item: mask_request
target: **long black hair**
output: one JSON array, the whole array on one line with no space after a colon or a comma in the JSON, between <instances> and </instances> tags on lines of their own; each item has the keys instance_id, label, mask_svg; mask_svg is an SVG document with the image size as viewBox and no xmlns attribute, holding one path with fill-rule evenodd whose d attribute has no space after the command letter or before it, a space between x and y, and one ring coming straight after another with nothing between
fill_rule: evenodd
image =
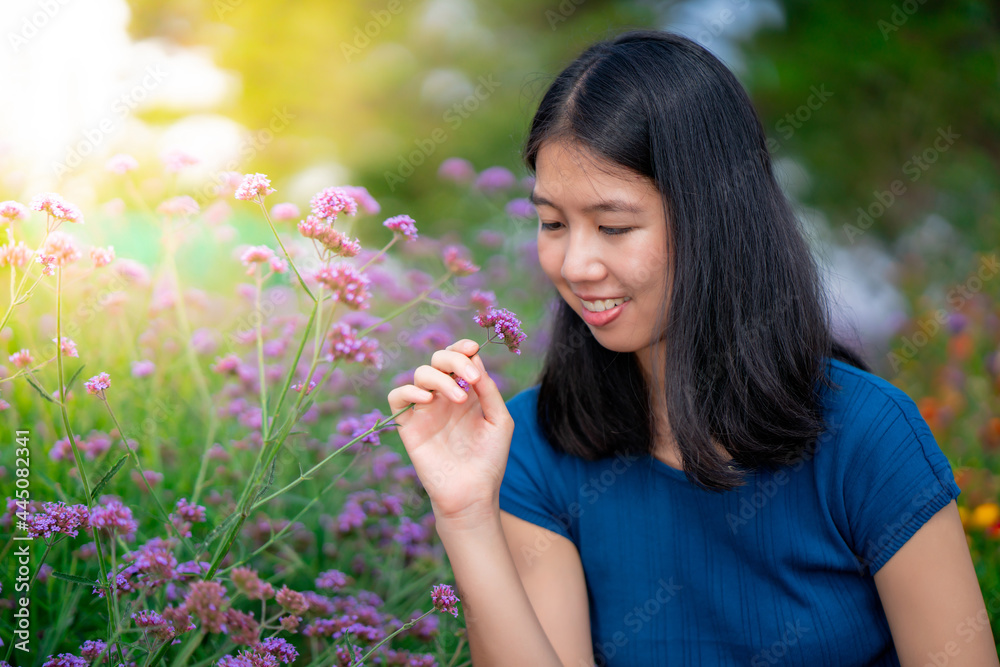
<instances>
[{"instance_id":1,"label":"long black hair","mask_svg":"<svg viewBox=\"0 0 1000 667\"><path fill-rule=\"evenodd\" d=\"M589 47L553 81L539 104L523 151L526 164L534 172L539 149L547 141L570 141L606 160L651 179L663 197L672 276L663 276L670 290L659 312L658 329L666 340L664 360L653 360L653 386L644 377L635 354L621 354L602 347L579 316L560 298L541 375L537 417L544 434L557 449L592 461L624 453L653 454L656 411L664 409L688 478L700 486L721 491L741 486L749 469L794 463L810 451L825 428L819 383L837 388L826 373L826 356L871 371L861 356L834 338L818 268L792 209L774 176L763 127L745 90L726 66L700 45L670 32L633 31ZM713 439L733 457L731 462L719 455ZM653 395L662 395L665 402L654 404Z\"/></svg>"}]
</instances>

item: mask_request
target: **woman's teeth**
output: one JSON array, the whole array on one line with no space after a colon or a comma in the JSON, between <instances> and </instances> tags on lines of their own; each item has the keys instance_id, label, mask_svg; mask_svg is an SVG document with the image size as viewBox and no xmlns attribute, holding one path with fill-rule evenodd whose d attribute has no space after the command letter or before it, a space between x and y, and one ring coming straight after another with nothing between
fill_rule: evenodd
<instances>
[{"instance_id":1,"label":"woman's teeth","mask_svg":"<svg viewBox=\"0 0 1000 667\"><path fill-rule=\"evenodd\" d=\"M630 300L630 296L617 299L610 299L591 302L592 301L581 300L586 309L592 312L602 312L622 304L625 302Z\"/></svg>"}]
</instances>

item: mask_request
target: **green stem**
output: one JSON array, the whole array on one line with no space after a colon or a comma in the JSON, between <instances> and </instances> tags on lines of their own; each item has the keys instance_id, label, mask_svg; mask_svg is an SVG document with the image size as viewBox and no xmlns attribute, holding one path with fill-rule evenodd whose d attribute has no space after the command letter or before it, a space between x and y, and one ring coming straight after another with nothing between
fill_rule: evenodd
<instances>
[{"instance_id":1,"label":"green stem","mask_svg":"<svg viewBox=\"0 0 1000 667\"><path fill-rule=\"evenodd\" d=\"M419 617L408 622L376 644L356 662L350 663L352 667L363 665L365 660L370 656L381 646L398 634L412 627L418 622L427 616L434 613L436 609L431 609L423 614Z\"/></svg>"},{"instance_id":2,"label":"green stem","mask_svg":"<svg viewBox=\"0 0 1000 667\"><path fill-rule=\"evenodd\" d=\"M126 449L131 456L136 466L139 471L148 492L155 502L161 513L165 524L171 524L168 512L153 489L146 476L137 452L130 447L125 431L119 422L109 403L105 396L103 400L108 411L116 427ZM178 531L178 536L185 545L193 554L197 554L198 550L194 546L188 539Z\"/></svg>"},{"instance_id":3,"label":"green stem","mask_svg":"<svg viewBox=\"0 0 1000 667\"><path fill-rule=\"evenodd\" d=\"M57 266L56 271L57 349L57 366L60 401L59 405L64 428L70 442L79 475L84 488L88 511L93 509L94 500L91 496L91 488L81 453L73 435L65 403L65 389L64 370L62 357L61 314L61 286L62 268ZM91 531L93 535L102 579L101 586L108 586L108 572L97 528L92 526ZM120 627L115 607L110 597L111 591L110 586L105 597L108 609L110 627L116 629ZM120 647L118 647L118 658L125 663Z\"/></svg>"},{"instance_id":4,"label":"green stem","mask_svg":"<svg viewBox=\"0 0 1000 667\"><path fill-rule=\"evenodd\" d=\"M380 257L384 255L398 239L398 235L394 233L393 237L386 246L385 246L376 254L368 260L365 264L358 268L358 273L362 272L370 265Z\"/></svg>"},{"instance_id":5,"label":"green stem","mask_svg":"<svg viewBox=\"0 0 1000 667\"><path fill-rule=\"evenodd\" d=\"M359 332L358 336L363 336L376 328L400 315L413 306L420 302L429 294L454 274L450 271L443 275L422 293L405 304L404 304L379 321Z\"/></svg>"},{"instance_id":6,"label":"green stem","mask_svg":"<svg viewBox=\"0 0 1000 667\"><path fill-rule=\"evenodd\" d=\"M261 302L262 282L259 265L255 265L256 283L255 306L257 315L255 322L260 392L262 427L262 443L266 443L269 433L269 422L267 408L267 384L263 348L263 326L261 312Z\"/></svg>"},{"instance_id":7,"label":"green stem","mask_svg":"<svg viewBox=\"0 0 1000 667\"><path fill-rule=\"evenodd\" d=\"M262 499L257 502L252 506L251 510L255 509L282 494L297 486L304 481L311 478L312 474L341 452L355 443L372 433L386 427L397 417L416 405L412 403L385 419L377 421L372 427L362 434L357 436L340 448L330 454L321 461L305 472L298 478L281 489Z\"/></svg>"},{"instance_id":8,"label":"green stem","mask_svg":"<svg viewBox=\"0 0 1000 667\"><path fill-rule=\"evenodd\" d=\"M285 256L290 266L297 276L302 287L308 296L314 301L316 300L306 284L291 257L284 246L276 230L264 205L262 197L258 194L255 199L260 206L265 218Z\"/></svg>"}]
</instances>

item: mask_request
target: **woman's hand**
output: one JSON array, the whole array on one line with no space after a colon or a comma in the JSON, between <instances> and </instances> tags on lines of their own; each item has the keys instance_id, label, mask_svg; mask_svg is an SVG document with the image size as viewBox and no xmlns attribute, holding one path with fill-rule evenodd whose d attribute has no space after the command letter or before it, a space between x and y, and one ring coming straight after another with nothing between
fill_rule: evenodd
<instances>
[{"instance_id":1,"label":"woman's hand","mask_svg":"<svg viewBox=\"0 0 1000 667\"><path fill-rule=\"evenodd\" d=\"M498 508L499 490L506 465L514 424L497 386L487 373L478 352L478 343L468 339L463 339L432 355L431 364L418 367L414 374L414 383L395 388L387 395L392 415L413 402L416 406L396 417L397 429L420 480L429 495L436 520L473 528L477 523L495 518ZM468 395L457 383L451 372L471 385Z\"/></svg>"}]
</instances>

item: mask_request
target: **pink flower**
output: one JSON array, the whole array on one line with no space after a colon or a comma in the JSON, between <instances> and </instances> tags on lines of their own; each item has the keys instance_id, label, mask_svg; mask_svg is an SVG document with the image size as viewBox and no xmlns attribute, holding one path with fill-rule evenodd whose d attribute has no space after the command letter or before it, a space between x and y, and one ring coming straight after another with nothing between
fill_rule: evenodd
<instances>
[{"instance_id":1,"label":"pink flower","mask_svg":"<svg viewBox=\"0 0 1000 667\"><path fill-rule=\"evenodd\" d=\"M35 256L36 262L43 264L42 275L54 275L54 267L57 258L53 255L47 255L41 252L40 252Z\"/></svg>"},{"instance_id":2,"label":"pink flower","mask_svg":"<svg viewBox=\"0 0 1000 667\"><path fill-rule=\"evenodd\" d=\"M281 221L294 220L300 216L299 208L293 203L286 203L278 203L272 207L270 213L271 217L276 221Z\"/></svg>"},{"instance_id":3,"label":"pink flower","mask_svg":"<svg viewBox=\"0 0 1000 667\"><path fill-rule=\"evenodd\" d=\"M481 269L464 256L467 252L465 248L455 245L451 245L444 248L443 253L443 260L448 270L458 276L464 276L473 274Z\"/></svg>"},{"instance_id":4,"label":"pink flower","mask_svg":"<svg viewBox=\"0 0 1000 667\"><path fill-rule=\"evenodd\" d=\"M137 523L133 518L132 511L116 498L112 498L103 505L95 506L90 515L90 525L110 535L120 535L126 540L133 540L137 529Z\"/></svg>"},{"instance_id":5,"label":"pink flower","mask_svg":"<svg viewBox=\"0 0 1000 667\"><path fill-rule=\"evenodd\" d=\"M81 254L75 245L73 239L70 235L60 231L53 231L48 235L42 250L43 254L47 256L51 256L55 258L54 264L57 266L64 266L75 261L80 258Z\"/></svg>"},{"instance_id":6,"label":"pink flower","mask_svg":"<svg viewBox=\"0 0 1000 667\"><path fill-rule=\"evenodd\" d=\"M28 349L24 348L13 354L8 357L9 362L13 363L17 368L24 368L33 363L33 357Z\"/></svg>"},{"instance_id":7,"label":"pink flower","mask_svg":"<svg viewBox=\"0 0 1000 667\"><path fill-rule=\"evenodd\" d=\"M110 377L107 372L103 372L98 375L94 376L84 383L87 393L103 397L103 392L110 387Z\"/></svg>"},{"instance_id":8,"label":"pink flower","mask_svg":"<svg viewBox=\"0 0 1000 667\"><path fill-rule=\"evenodd\" d=\"M246 249L242 254L240 258L241 263L247 267L246 275L253 275L257 265L264 263L270 263L275 257L274 252L264 244L259 246L252 246Z\"/></svg>"},{"instance_id":9,"label":"pink flower","mask_svg":"<svg viewBox=\"0 0 1000 667\"><path fill-rule=\"evenodd\" d=\"M107 248L93 247L90 252L90 256L94 263L95 268L99 268L110 264L115 258L115 254L113 246L108 246Z\"/></svg>"},{"instance_id":10,"label":"pink flower","mask_svg":"<svg viewBox=\"0 0 1000 667\"><path fill-rule=\"evenodd\" d=\"M402 235L408 241L415 241L418 236L415 222L409 215L398 215L388 219L382 224L387 228Z\"/></svg>"},{"instance_id":11,"label":"pink flower","mask_svg":"<svg viewBox=\"0 0 1000 667\"><path fill-rule=\"evenodd\" d=\"M215 364L211 368L212 371L220 374L229 373L235 373L240 365L241 361L238 355L234 354L230 354L223 357L217 358Z\"/></svg>"},{"instance_id":12,"label":"pink flower","mask_svg":"<svg viewBox=\"0 0 1000 667\"><path fill-rule=\"evenodd\" d=\"M10 409L10 404L6 401L2 399L0 399L0 411L4 411Z\"/></svg>"},{"instance_id":13,"label":"pink flower","mask_svg":"<svg viewBox=\"0 0 1000 667\"><path fill-rule=\"evenodd\" d=\"M336 219L339 213L344 212L349 215L355 215L357 211L357 201L342 188L334 187L328 187L316 194L310 201L311 211L317 217L325 220L332 224Z\"/></svg>"},{"instance_id":14,"label":"pink flower","mask_svg":"<svg viewBox=\"0 0 1000 667\"><path fill-rule=\"evenodd\" d=\"M377 201L372 197L365 187L361 186L345 186L341 189L349 196L356 200L359 206L363 209L365 213L373 215L380 212L381 208Z\"/></svg>"},{"instance_id":15,"label":"pink flower","mask_svg":"<svg viewBox=\"0 0 1000 667\"><path fill-rule=\"evenodd\" d=\"M305 388L306 395L309 395L315 388L317 386L315 381L310 381L308 387ZM298 382L289 387L293 390L300 393L303 389L303 382Z\"/></svg>"},{"instance_id":16,"label":"pink flower","mask_svg":"<svg viewBox=\"0 0 1000 667\"><path fill-rule=\"evenodd\" d=\"M262 198L276 191L275 189L270 187L270 181L266 175L258 173L245 175L241 183L235 192L235 199L250 201L258 197Z\"/></svg>"},{"instance_id":17,"label":"pink flower","mask_svg":"<svg viewBox=\"0 0 1000 667\"><path fill-rule=\"evenodd\" d=\"M17 268L23 268L28 265L34 255L33 251L21 241L14 244L5 244L0 247L0 268L8 265Z\"/></svg>"},{"instance_id":18,"label":"pink flower","mask_svg":"<svg viewBox=\"0 0 1000 667\"><path fill-rule=\"evenodd\" d=\"M76 345L74 341L62 336L61 343L62 355L69 357L79 357ZM51 342L58 342L55 338Z\"/></svg>"},{"instance_id":19,"label":"pink flower","mask_svg":"<svg viewBox=\"0 0 1000 667\"><path fill-rule=\"evenodd\" d=\"M261 580L255 571L250 568L244 567L237 567L232 570L231 577L233 584L251 600L267 600L273 598L275 593L272 585Z\"/></svg>"},{"instance_id":20,"label":"pink flower","mask_svg":"<svg viewBox=\"0 0 1000 667\"><path fill-rule=\"evenodd\" d=\"M472 164L468 161L461 158L454 157L447 159L440 164L437 177L459 183L465 183L471 181L475 176L475 170Z\"/></svg>"},{"instance_id":21,"label":"pink flower","mask_svg":"<svg viewBox=\"0 0 1000 667\"><path fill-rule=\"evenodd\" d=\"M91 514L85 505L80 504L69 506L61 502L43 502L43 511L30 516L27 522L29 536L47 538L55 534L63 534L73 537L77 536L79 530L89 530L91 526L90 520Z\"/></svg>"},{"instance_id":22,"label":"pink flower","mask_svg":"<svg viewBox=\"0 0 1000 667\"><path fill-rule=\"evenodd\" d=\"M155 366L154 362L147 360L139 360L132 363L131 370L132 377L139 378L149 376L155 372Z\"/></svg>"},{"instance_id":23,"label":"pink flower","mask_svg":"<svg viewBox=\"0 0 1000 667\"><path fill-rule=\"evenodd\" d=\"M28 214L28 209L24 205L12 200L0 202L0 224L4 224L12 222L16 220L25 219Z\"/></svg>"},{"instance_id":24,"label":"pink flower","mask_svg":"<svg viewBox=\"0 0 1000 667\"><path fill-rule=\"evenodd\" d=\"M167 171L172 172L177 172L186 167L197 164L201 161L192 155L182 150L175 149L164 153L161 157Z\"/></svg>"},{"instance_id":25,"label":"pink flower","mask_svg":"<svg viewBox=\"0 0 1000 667\"><path fill-rule=\"evenodd\" d=\"M193 215L199 212L200 208L198 204L192 197L185 195L181 195L165 200L158 206L157 211L165 215L182 216Z\"/></svg>"},{"instance_id":26,"label":"pink flower","mask_svg":"<svg viewBox=\"0 0 1000 667\"><path fill-rule=\"evenodd\" d=\"M284 608L289 613L298 615L304 613L310 608L304 596L300 593L290 589L285 585L277 593L275 597L276 602Z\"/></svg>"},{"instance_id":27,"label":"pink flower","mask_svg":"<svg viewBox=\"0 0 1000 667\"><path fill-rule=\"evenodd\" d=\"M84 223L82 213L73 205L63 200L60 195L53 193L44 193L35 196L29 203L29 208L36 211L44 211L57 221L67 221L82 224Z\"/></svg>"},{"instance_id":28,"label":"pink flower","mask_svg":"<svg viewBox=\"0 0 1000 667\"><path fill-rule=\"evenodd\" d=\"M223 632L225 617L225 611L229 604L226 598L226 589L220 584L213 581L196 581L191 584L183 605L186 611L198 617L203 622L203 629L211 633L218 633Z\"/></svg>"},{"instance_id":29,"label":"pink flower","mask_svg":"<svg viewBox=\"0 0 1000 667\"><path fill-rule=\"evenodd\" d=\"M325 248L337 255L345 257L353 257L360 253L361 245L357 239L352 241L347 235L333 228L328 220L311 215L298 224L298 230L304 237L313 239L320 242Z\"/></svg>"},{"instance_id":30,"label":"pink flower","mask_svg":"<svg viewBox=\"0 0 1000 667\"><path fill-rule=\"evenodd\" d=\"M516 184L516 178L508 169L499 166L495 166L486 169L478 175L475 183L475 187L485 192L494 192L511 188Z\"/></svg>"},{"instance_id":31,"label":"pink flower","mask_svg":"<svg viewBox=\"0 0 1000 667\"><path fill-rule=\"evenodd\" d=\"M361 310L367 309L370 296L368 290L369 280L353 266L343 263L332 266L324 266L313 274L314 279L331 291L333 300L344 303L351 308Z\"/></svg>"},{"instance_id":32,"label":"pink flower","mask_svg":"<svg viewBox=\"0 0 1000 667\"><path fill-rule=\"evenodd\" d=\"M526 339L526 335L520 330L521 322L511 311L501 308L491 307L485 312L478 313L473 320L480 326L486 328L492 327L497 337L507 346L509 351L520 354L519 345ZM494 341L491 337L489 343Z\"/></svg>"},{"instance_id":33,"label":"pink flower","mask_svg":"<svg viewBox=\"0 0 1000 667\"><path fill-rule=\"evenodd\" d=\"M347 578L343 573L335 569L331 569L321 573L315 580L315 586L318 588L328 589L332 591L340 591L347 583Z\"/></svg>"},{"instance_id":34,"label":"pink flower","mask_svg":"<svg viewBox=\"0 0 1000 667\"><path fill-rule=\"evenodd\" d=\"M330 345L326 360L332 362L342 359L351 362L365 363L378 369L382 367L382 356L378 349L378 341L367 337L357 338L358 331L345 322L338 322L333 324L328 335L328 340Z\"/></svg>"},{"instance_id":35,"label":"pink flower","mask_svg":"<svg viewBox=\"0 0 1000 667\"><path fill-rule=\"evenodd\" d=\"M128 154L120 153L111 157L106 163L105 167L107 171L120 175L123 175L128 172L134 170L138 167L138 163L135 158Z\"/></svg>"},{"instance_id":36,"label":"pink flower","mask_svg":"<svg viewBox=\"0 0 1000 667\"><path fill-rule=\"evenodd\" d=\"M508 202L505 207L507 214L515 218L529 219L535 217L535 208L528 199L522 198L517 198Z\"/></svg>"},{"instance_id":37,"label":"pink flower","mask_svg":"<svg viewBox=\"0 0 1000 667\"><path fill-rule=\"evenodd\" d=\"M457 618L458 614L457 605L460 601L451 586L446 584L442 584L434 587L431 594L433 604L436 610L446 613L450 613Z\"/></svg>"},{"instance_id":38,"label":"pink flower","mask_svg":"<svg viewBox=\"0 0 1000 667\"><path fill-rule=\"evenodd\" d=\"M68 653L61 653L56 656L49 655L47 660L41 667L89 667L89 661Z\"/></svg>"},{"instance_id":39,"label":"pink flower","mask_svg":"<svg viewBox=\"0 0 1000 667\"><path fill-rule=\"evenodd\" d=\"M470 296L470 304L476 307L478 312L484 312L496 304L496 296L494 292L490 291L473 290Z\"/></svg>"},{"instance_id":40,"label":"pink flower","mask_svg":"<svg viewBox=\"0 0 1000 667\"><path fill-rule=\"evenodd\" d=\"M92 662L97 659L106 648L106 643L101 640L86 640L80 647L81 655L89 661Z\"/></svg>"}]
</instances>

